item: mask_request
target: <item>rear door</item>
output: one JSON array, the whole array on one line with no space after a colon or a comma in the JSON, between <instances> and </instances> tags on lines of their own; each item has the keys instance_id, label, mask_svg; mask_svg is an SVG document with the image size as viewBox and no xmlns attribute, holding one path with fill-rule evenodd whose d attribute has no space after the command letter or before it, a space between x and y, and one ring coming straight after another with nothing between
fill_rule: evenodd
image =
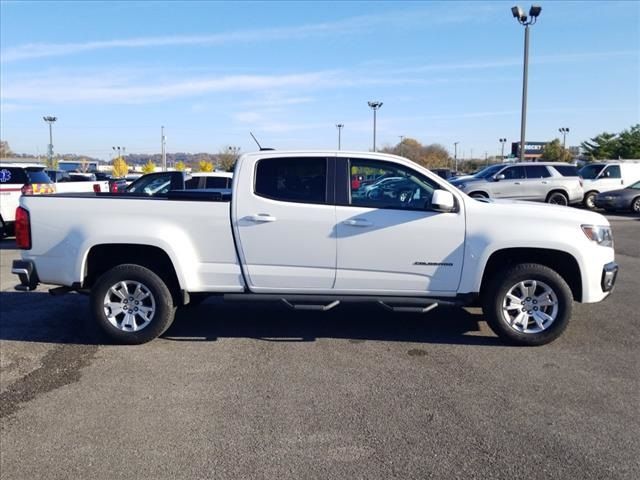
<instances>
[{"instance_id":1,"label":"rear door","mask_svg":"<svg viewBox=\"0 0 640 480\"><path fill-rule=\"evenodd\" d=\"M251 290L257 292L302 291L331 292L335 280L336 250L335 213L333 179L335 167L335 158L319 154L296 157L269 157L256 160L248 158L242 165L242 175L255 176L253 182L242 182L247 191L235 192L234 204L235 208L235 226L241 260Z\"/></svg>"},{"instance_id":2,"label":"rear door","mask_svg":"<svg viewBox=\"0 0 640 480\"><path fill-rule=\"evenodd\" d=\"M543 165L525 165L526 180L523 184L523 198L532 200L545 201L548 194L554 187L555 183L547 166Z\"/></svg>"}]
</instances>

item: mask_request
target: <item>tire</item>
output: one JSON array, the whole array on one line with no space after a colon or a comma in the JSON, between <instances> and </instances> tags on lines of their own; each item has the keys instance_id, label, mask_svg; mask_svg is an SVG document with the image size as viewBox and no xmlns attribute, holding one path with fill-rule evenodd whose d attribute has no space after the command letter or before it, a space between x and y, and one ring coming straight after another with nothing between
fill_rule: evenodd
<instances>
[{"instance_id":1,"label":"tire","mask_svg":"<svg viewBox=\"0 0 640 480\"><path fill-rule=\"evenodd\" d=\"M596 195L597 197L598 192L592 191L586 193L583 199L583 205L588 209L592 210L596 209L596 207L594 202Z\"/></svg>"},{"instance_id":2,"label":"tire","mask_svg":"<svg viewBox=\"0 0 640 480\"><path fill-rule=\"evenodd\" d=\"M572 292L563 278L549 267L532 263L526 263L513 266L497 273L485 292L483 306L483 312L491 329L506 343L523 346L537 346L550 343L561 335L568 325L571 315L573 303ZM511 298L521 298L521 304L516 302Z\"/></svg>"},{"instance_id":3,"label":"tire","mask_svg":"<svg viewBox=\"0 0 640 480\"><path fill-rule=\"evenodd\" d=\"M488 195L485 194L480 192L474 192L469 195L471 198L478 199L485 199L489 198Z\"/></svg>"},{"instance_id":4,"label":"tire","mask_svg":"<svg viewBox=\"0 0 640 480\"><path fill-rule=\"evenodd\" d=\"M635 197L631 203L631 210L633 213L640 214L640 196L636 197L636 199Z\"/></svg>"},{"instance_id":5,"label":"tire","mask_svg":"<svg viewBox=\"0 0 640 480\"><path fill-rule=\"evenodd\" d=\"M173 322L176 311L171 293L164 281L156 274L147 268L132 264L121 264L109 270L98 278L91 290L90 305L93 317L99 328L110 340L120 344L140 344L148 342L163 334ZM127 294L123 296L123 291L126 286ZM129 308L128 312L122 308ZM138 313L131 312L135 309Z\"/></svg>"},{"instance_id":6,"label":"tire","mask_svg":"<svg viewBox=\"0 0 640 480\"><path fill-rule=\"evenodd\" d=\"M551 192L548 196L546 201L550 204L562 205L563 206L568 206L569 203L568 198L564 193L560 192Z\"/></svg>"}]
</instances>

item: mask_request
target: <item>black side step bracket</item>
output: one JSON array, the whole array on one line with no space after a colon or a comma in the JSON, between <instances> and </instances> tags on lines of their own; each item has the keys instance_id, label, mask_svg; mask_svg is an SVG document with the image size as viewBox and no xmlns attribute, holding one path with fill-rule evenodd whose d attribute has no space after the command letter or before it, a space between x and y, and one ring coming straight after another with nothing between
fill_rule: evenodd
<instances>
[{"instance_id":1,"label":"black side step bracket","mask_svg":"<svg viewBox=\"0 0 640 480\"><path fill-rule=\"evenodd\" d=\"M291 308L295 310L320 311L328 311L340 304L340 300L335 300L329 303L325 304L298 303L293 303L286 298L282 298L281 301L286 305Z\"/></svg>"},{"instance_id":2,"label":"black side step bracket","mask_svg":"<svg viewBox=\"0 0 640 480\"><path fill-rule=\"evenodd\" d=\"M400 304L390 304L383 301L377 302L382 306L388 310L395 312L414 313L426 313L438 307L439 304L437 302L429 303L424 306L418 306L420 305L412 306L408 306Z\"/></svg>"}]
</instances>

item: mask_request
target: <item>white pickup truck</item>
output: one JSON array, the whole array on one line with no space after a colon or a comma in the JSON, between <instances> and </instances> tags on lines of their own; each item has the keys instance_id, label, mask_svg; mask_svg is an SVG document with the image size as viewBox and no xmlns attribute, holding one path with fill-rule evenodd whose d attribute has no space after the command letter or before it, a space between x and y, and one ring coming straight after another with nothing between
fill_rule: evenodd
<instances>
[{"instance_id":1,"label":"white pickup truck","mask_svg":"<svg viewBox=\"0 0 640 480\"><path fill-rule=\"evenodd\" d=\"M607 220L599 214L555 205L472 199L435 174L406 159L391 155L337 151L307 152L262 151L243 155L237 162L231 192L182 190L169 192L165 197L131 197L106 194L82 195L23 196L17 212L16 238L23 258L14 262L12 271L20 277L18 289L31 290L40 282L60 286L52 294L73 290L90 293L93 318L114 341L133 344L147 342L162 334L172 322L176 308L215 294L227 300L276 300L298 310L329 310L344 302L375 302L391 310L427 312L437 306L481 305L489 325L502 339L519 345L541 345L556 339L568 325L574 301L589 303L602 301L613 289L617 272L611 230ZM367 178L374 182L386 177L395 179L384 188L366 189L367 182L353 179Z\"/></svg>"}]
</instances>

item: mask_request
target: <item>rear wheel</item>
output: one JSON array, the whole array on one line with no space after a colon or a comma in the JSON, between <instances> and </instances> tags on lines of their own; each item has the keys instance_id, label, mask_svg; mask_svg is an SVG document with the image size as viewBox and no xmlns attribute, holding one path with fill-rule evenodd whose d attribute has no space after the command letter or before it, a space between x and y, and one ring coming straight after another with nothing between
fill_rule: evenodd
<instances>
[{"instance_id":1,"label":"rear wheel","mask_svg":"<svg viewBox=\"0 0 640 480\"><path fill-rule=\"evenodd\" d=\"M571 290L563 278L555 271L545 266L537 264L519 264L497 274L486 290L483 311L489 325L499 337L509 343L527 346L534 346L547 344L559 337L566 328L570 320L573 303Z\"/></svg>"},{"instance_id":2,"label":"rear wheel","mask_svg":"<svg viewBox=\"0 0 640 480\"><path fill-rule=\"evenodd\" d=\"M174 320L175 310L171 293L161 278L149 269L135 264L124 264L112 268L98 278L91 291L90 303L93 316L101 330L113 341L124 344L139 344L151 341L166 331Z\"/></svg>"},{"instance_id":3,"label":"rear wheel","mask_svg":"<svg viewBox=\"0 0 640 480\"><path fill-rule=\"evenodd\" d=\"M597 192L593 191L586 193L583 200L583 203L585 207L592 210L596 208L595 203L595 197L597 196Z\"/></svg>"},{"instance_id":4,"label":"rear wheel","mask_svg":"<svg viewBox=\"0 0 640 480\"><path fill-rule=\"evenodd\" d=\"M564 193L560 192L554 192L550 193L547 199L547 203L552 204L567 206L569 202L567 197Z\"/></svg>"}]
</instances>

